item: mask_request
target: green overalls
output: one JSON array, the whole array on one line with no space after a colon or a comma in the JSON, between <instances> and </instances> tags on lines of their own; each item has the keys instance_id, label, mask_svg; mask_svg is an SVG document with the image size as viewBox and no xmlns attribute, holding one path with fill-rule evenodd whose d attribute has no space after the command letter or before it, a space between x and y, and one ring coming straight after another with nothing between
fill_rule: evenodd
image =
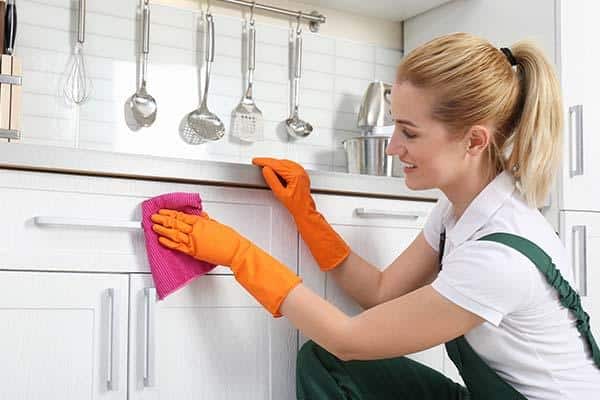
<instances>
[{"instance_id":1,"label":"green overalls","mask_svg":"<svg viewBox=\"0 0 600 400\"><path fill-rule=\"evenodd\" d=\"M298 400L336 400L340 399L365 400L456 400L464 399L479 400L526 400L526 398L496 374L476 353L462 335L444 345L449 356L459 371L467 388L454 382L439 372L406 357L367 361L342 361L311 341L305 343L298 354L296 384ZM531 260L544 275L548 283L558 291L561 304L571 310L577 319L577 328L589 346L595 363L600 369L600 351L591 333L588 314L582 309L579 296L563 278L548 255L534 243L522 237L505 233L494 233L478 239L502 243L517 250ZM440 269L445 243L445 231L440 238Z\"/></svg>"}]
</instances>

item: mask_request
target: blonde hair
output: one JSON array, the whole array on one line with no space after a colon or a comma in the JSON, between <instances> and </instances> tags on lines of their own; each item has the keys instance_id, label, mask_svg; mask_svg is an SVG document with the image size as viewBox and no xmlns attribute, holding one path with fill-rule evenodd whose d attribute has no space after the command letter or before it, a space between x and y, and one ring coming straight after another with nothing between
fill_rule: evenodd
<instances>
[{"instance_id":1,"label":"blonde hair","mask_svg":"<svg viewBox=\"0 0 600 400\"><path fill-rule=\"evenodd\" d=\"M488 153L492 173L496 174L505 170L513 174L521 191L529 205L538 207L544 203L560 163L561 156L562 106L559 83L552 66L537 46L529 42L519 42L510 47L516 63L514 68L505 54L486 40L467 33L455 33L437 38L417 48L407 55L398 68L397 82L407 81L420 88L434 90L437 99L432 110L432 117L444 123L452 133L464 132L473 125L487 123L494 127Z\"/></svg>"}]
</instances>

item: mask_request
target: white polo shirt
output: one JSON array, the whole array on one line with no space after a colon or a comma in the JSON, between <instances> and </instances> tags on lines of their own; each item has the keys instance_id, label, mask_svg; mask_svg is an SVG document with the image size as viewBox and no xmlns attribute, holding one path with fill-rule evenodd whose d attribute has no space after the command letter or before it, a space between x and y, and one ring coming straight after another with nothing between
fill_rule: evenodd
<instances>
[{"instance_id":1,"label":"white polo shirt","mask_svg":"<svg viewBox=\"0 0 600 400\"><path fill-rule=\"evenodd\" d=\"M551 257L565 279L572 283L572 270L565 248L551 226L537 209L528 206L515 184L513 176L505 171L496 177L470 204L458 221L454 218L452 205L446 197L441 198L431 212L424 229L425 239L435 251L439 251L439 240L442 229L446 229L446 243L442 262L443 268L432 285L435 290L454 303L482 317L487 321L465 334L466 339L479 356L507 382L530 400L600 400L600 370L594 365L587 345L577 330L571 312L560 304L556 290L549 285L543 275L530 260L516 250L500 243L475 240L493 232L506 232L522 236L536 243Z\"/></svg>"}]
</instances>

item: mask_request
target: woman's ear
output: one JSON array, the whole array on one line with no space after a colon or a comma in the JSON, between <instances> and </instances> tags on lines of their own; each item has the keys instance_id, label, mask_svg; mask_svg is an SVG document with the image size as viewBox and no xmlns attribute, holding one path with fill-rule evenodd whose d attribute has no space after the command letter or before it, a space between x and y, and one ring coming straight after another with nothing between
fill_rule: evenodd
<instances>
[{"instance_id":1,"label":"woman's ear","mask_svg":"<svg viewBox=\"0 0 600 400\"><path fill-rule=\"evenodd\" d=\"M491 132L489 128L483 125L474 125L468 130L466 137L466 143L467 147L466 150L470 155L475 156L483 153L490 144L491 136Z\"/></svg>"}]
</instances>

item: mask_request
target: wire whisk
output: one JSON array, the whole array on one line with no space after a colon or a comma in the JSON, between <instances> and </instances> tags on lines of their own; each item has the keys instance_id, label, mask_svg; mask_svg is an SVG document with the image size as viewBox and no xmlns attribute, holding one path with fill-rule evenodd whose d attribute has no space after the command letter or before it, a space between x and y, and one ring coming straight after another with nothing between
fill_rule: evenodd
<instances>
[{"instance_id":1,"label":"wire whisk","mask_svg":"<svg viewBox=\"0 0 600 400\"><path fill-rule=\"evenodd\" d=\"M71 59L68 66L66 79L63 89L63 93L67 100L72 103L79 104L83 103L90 97L92 90L92 83L87 74L83 51L85 39L85 27L86 5L86 0L79 0L78 36Z\"/></svg>"}]
</instances>

